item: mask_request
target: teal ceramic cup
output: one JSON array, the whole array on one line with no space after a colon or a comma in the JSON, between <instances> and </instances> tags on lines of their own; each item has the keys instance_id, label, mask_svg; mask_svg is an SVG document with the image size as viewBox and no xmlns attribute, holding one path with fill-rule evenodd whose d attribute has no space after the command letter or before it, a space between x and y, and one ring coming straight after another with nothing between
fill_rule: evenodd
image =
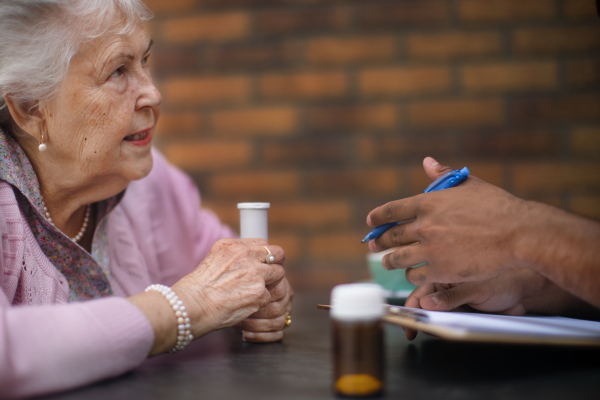
<instances>
[{"instance_id":1,"label":"teal ceramic cup","mask_svg":"<svg viewBox=\"0 0 600 400\"><path fill-rule=\"evenodd\" d=\"M395 297L406 298L417 286L413 285L406 280L404 269L396 270L389 270L384 269L381 263L382 258L388 253L389 253L396 249L390 249L390 250L378 253L367 253L367 259L369 268L373 282L382 286L386 293L386 297Z\"/></svg>"}]
</instances>

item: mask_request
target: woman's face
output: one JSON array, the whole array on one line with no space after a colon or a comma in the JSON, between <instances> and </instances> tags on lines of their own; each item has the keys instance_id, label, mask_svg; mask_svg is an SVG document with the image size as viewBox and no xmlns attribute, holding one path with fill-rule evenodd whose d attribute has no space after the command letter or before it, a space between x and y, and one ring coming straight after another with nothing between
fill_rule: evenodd
<instances>
[{"instance_id":1,"label":"woman's face","mask_svg":"<svg viewBox=\"0 0 600 400\"><path fill-rule=\"evenodd\" d=\"M41 109L46 121L48 150L39 156L51 158L52 164L57 166L66 186L104 185L106 196L114 195L125 188L130 181L142 178L150 172L152 165L151 144L155 125L160 111L161 95L152 83L147 64L151 43L149 36L140 23L131 35L106 35L85 44L79 53L72 59L67 77L50 103Z\"/></svg>"}]
</instances>

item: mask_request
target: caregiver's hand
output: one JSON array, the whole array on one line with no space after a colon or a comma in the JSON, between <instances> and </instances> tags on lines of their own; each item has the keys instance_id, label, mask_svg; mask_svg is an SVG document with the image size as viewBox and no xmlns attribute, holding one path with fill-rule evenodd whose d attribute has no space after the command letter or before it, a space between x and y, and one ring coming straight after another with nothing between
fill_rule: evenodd
<instances>
[{"instance_id":1,"label":"caregiver's hand","mask_svg":"<svg viewBox=\"0 0 600 400\"><path fill-rule=\"evenodd\" d=\"M274 301L283 301L291 296L287 281L283 281L285 273L282 265L285 255L282 247L271 245L261 239L225 239L217 242L202 263L192 272L176 283L172 288L182 300L188 311L192 325L192 334L196 338L214 330L235 325ZM267 250L262 246L267 246L275 257L274 264L266 264Z\"/></svg>"},{"instance_id":2,"label":"caregiver's hand","mask_svg":"<svg viewBox=\"0 0 600 400\"><path fill-rule=\"evenodd\" d=\"M253 342L272 342L282 340L286 321L286 314L291 316L293 291L287 279L285 277L280 283L271 290L271 302L246 319L235 325L235 328L243 331L243 336L246 341Z\"/></svg>"},{"instance_id":3,"label":"caregiver's hand","mask_svg":"<svg viewBox=\"0 0 600 400\"><path fill-rule=\"evenodd\" d=\"M513 268L494 277L481 281L447 284L428 284L418 287L410 294L405 303L405 307L420 308L432 311L459 311L463 305L479 311L508 315L523 315L527 313L554 315L563 315L582 318L596 318L600 317L600 311L589 304L570 294L536 272L522 268ZM414 339L417 333L414 329L405 328L406 337L410 340Z\"/></svg>"},{"instance_id":4,"label":"caregiver's hand","mask_svg":"<svg viewBox=\"0 0 600 400\"><path fill-rule=\"evenodd\" d=\"M470 175L467 180L457 187L435 192L427 193L388 203L371 211L367 218L367 224L372 227L391 222L415 219L412 223L397 225L369 243L370 250L376 252L396 246L401 248L383 257L382 264L387 269L402 269L424 262L428 265L406 270L407 281L419 286L434 282L451 283L486 279L518 264L516 253L516 243L523 221L521 216L528 203L499 188ZM427 157L423 163L425 170L430 179L434 180L452 169L438 164L434 159Z\"/></svg>"}]
</instances>

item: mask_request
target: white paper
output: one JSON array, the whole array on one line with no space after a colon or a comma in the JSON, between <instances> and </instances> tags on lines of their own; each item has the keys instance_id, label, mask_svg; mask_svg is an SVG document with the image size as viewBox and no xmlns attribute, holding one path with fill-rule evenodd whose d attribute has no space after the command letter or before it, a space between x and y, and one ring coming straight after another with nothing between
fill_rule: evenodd
<instances>
[{"instance_id":1,"label":"white paper","mask_svg":"<svg viewBox=\"0 0 600 400\"><path fill-rule=\"evenodd\" d=\"M390 306L425 316L431 324L450 327L471 332L527 335L557 337L570 337L589 338L600 337L600 322L560 317L522 316L511 316L475 313L449 312L440 312L397 306Z\"/></svg>"}]
</instances>

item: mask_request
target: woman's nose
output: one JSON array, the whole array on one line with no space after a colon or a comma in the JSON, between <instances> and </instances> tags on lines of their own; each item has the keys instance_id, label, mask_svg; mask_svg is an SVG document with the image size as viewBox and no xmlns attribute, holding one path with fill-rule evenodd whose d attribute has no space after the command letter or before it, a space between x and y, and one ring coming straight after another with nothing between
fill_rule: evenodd
<instances>
[{"instance_id":1,"label":"woman's nose","mask_svg":"<svg viewBox=\"0 0 600 400\"><path fill-rule=\"evenodd\" d=\"M160 93L153 83L150 77L146 75L146 77L141 84L140 91L140 95L139 95L136 108L139 109L146 107L155 108L160 106L162 101L162 97Z\"/></svg>"}]
</instances>

